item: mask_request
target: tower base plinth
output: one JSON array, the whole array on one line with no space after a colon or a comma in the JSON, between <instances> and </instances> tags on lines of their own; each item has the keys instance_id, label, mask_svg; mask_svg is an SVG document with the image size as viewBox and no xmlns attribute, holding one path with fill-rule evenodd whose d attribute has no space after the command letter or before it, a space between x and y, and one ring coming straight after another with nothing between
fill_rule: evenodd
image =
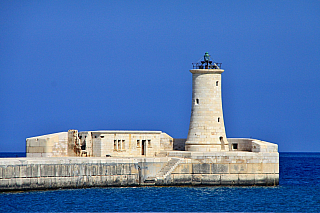
<instances>
[{"instance_id":1,"label":"tower base plinth","mask_svg":"<svg viewBox=\"0 0 320 213\"><path fill-rule=\"evenodd\" d=\"M225 151L229 151L229 147L228 144L220 145L222 144L211 145L213 144L208 145L204 145L188 144L186 142L185 149L186 151L203 152L210 152Z\"/></svg>"}]
</instances>

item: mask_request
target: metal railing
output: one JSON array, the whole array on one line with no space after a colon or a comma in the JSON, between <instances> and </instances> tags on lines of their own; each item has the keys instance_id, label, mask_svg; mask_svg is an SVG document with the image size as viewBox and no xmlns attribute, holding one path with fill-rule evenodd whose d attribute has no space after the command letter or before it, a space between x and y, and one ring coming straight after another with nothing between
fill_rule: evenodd
<instances>
[{"instance_id":1,"label":"metal railing","mask_svg":"<svg viewBox=\"0 0 320 213\"><path fill-rule=\"evenodd\" d=\"M221 69L221 67L222 63L217 63L210 61L209 60L207 64L205 61L203 61L196 63L192 63L193 67L193 69Z\"/></svg>"}]
</instances>

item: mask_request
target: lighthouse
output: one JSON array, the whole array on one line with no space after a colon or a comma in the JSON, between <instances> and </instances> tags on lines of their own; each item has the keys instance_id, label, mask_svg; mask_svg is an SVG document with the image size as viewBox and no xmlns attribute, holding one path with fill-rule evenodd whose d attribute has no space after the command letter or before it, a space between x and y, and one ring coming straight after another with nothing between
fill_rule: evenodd
<instances>
[{"instance_id":1,"label":"lighthouse","mask_svg":"<svg viewBox=\"0 0 320 213\"><path fill-rule=\"evenodd\" d=\"M208 52L206 52L203 58L203 60L198 63L193 63L193 67L190 71L192 74L192 108L189 129L187 140L185 144L185 151L211 152L224 151L229 151L229 145L226 136L223 116L221 90L221 75L224 71L221 67L221 63L216 63L212 61Z\"/></svg>"}]
</instances>

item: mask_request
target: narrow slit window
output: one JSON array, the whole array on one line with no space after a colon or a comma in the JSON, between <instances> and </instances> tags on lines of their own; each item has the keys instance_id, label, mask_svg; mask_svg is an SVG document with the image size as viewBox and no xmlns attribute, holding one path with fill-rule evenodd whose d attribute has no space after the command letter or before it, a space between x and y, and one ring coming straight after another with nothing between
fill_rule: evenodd
<instances>
[{"instance_id":1,"label":"narrow slit window","mask_svg":"<svg viewBox=\"0 0 320 213\"><path fill-rule=\"evenodd\" d=\"M220 122L220 117L218 117L218 122Z\"/></svg>"},{"instance_id":2,"label":"narrow slit window","mask_svg":"<svg viewBox=\"0 0 320 213\"><path fill-rule=\"evenodd\" d=\"M151 147L151 140L148 140L148 147Z\"/></svg>"},{"instance_id":3,"label":"narrow slit window","mask_svg":"<svg viewBox=\"0 0 320 213\"><path fill-rule=\"evenodd\" d=\"M117 150L117 142L118 141L114 140L114 150Z\"/></svg>"},{"instance_id":4,"label":"narrow slit window","mask_svg":"<svg viewBox=\"0 0 320 213\"><path fill-rule=\"evenodd\" d=\"M196 99L195 102L196 105L199 105L199 99Z\"/></svg>"},{"instance_id":5,"label":"narrow slit window","mask_svg":"<svg viewBox=\"0 0 320 213\"><path fill-rule=\"evenodd\" d=\"M216 81L216 86L219 86L219 81Z\"/></svg>"},{"instance_id":6,"label":"narrow slit window","mask_svg":"<svg viewBox=\"0 0 320 213\"><path fill-rule=\"evenodd\" d=\"M137 147L140 147L140 140L137 140Z\"/></svg>"}]
</instances>

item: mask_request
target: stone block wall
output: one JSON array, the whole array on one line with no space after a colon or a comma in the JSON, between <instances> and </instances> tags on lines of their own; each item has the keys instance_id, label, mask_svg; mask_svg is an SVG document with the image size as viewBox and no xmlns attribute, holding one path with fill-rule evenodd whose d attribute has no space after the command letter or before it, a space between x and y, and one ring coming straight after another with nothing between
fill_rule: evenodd
<instances>
[{"instance_id":1,"label":"stone block wall","mask_svg":"<svg viewBox=\"0 0 320 213\"><path fill-rule=\"evenodd\" d=\"M71 158L16 158L12 159L6 158L0 158L0 191L30 190L66 188L104 187L109 186L139 186L145 180L146 176L153 175L158 172L167 161L167 158L159 159L153 159L149 158L141 159L126 159L104 158L80 158L75 157Z\"/></svg>"},{"instance_id":2,"label":"stone block wall","mask_svg":"<svg viewBox=\"0 0 320 213\"><path fill-rule=\"evenodd\" d=\"M164 185L262 185L266 186L270 185L274 186L279 184L279 154L274 152L274 153L227 152L219 156L216 152L217 155L211 154L211 156L198 153L198 157L195 153L191 159L184 159L164 182L158 183Z\"/></svg>"},{"instance_id":3,"label":"stone block wall","mask_svg":"<svg viewBox=\"0 0 320 213\"><path fill-rule=\"evenodd\" d=\"M172 150L173 143L173 139L168 135L159 131L92 131L93 149L93 157L103 157L107 156L118 157L140 157L138 156L152 157L156 156L161 150Z\"/></svg>"},{"instance_id":4,"label":"stone block wall","mask_svg":"<svg viewBox=\"0 0 320 213\"><path fill-rule=\"evenodd\" d=\"M228 151L229 148L226 136L223 116L221 90L221 73L225 71L221 69L193 69L189 71L192 73L192 106L189 130L185 148L188 151L212 152L219 151Z\"/></svg>"},{"instance_id":5,"label":"stone block wall","mask_svg":"<svg viewBox=\"0 0 320 213\"><path fill-rule=\"evenodd\" d=\"M27 138L26 141L26 156L29 157L55 157L68 156L67 148L68 146L68 133L66 132L62 132L58 133L51 134L35 137Z\"/></svg>"},{"instance_id":6,"label":"stone block wall","mask_svg":"<svg viewBox=\"0 0 320 213\"><path fill-rule=\"evenodd\" d=\"M273 143L263 141L255 139L241 138L228 138L229 144L229 150L232 151L239 151L258 152L278 152L278 145ZM235 146L236 144L236 150L235 148L234 144Z\"/></svg>"},{"instance_id":7,"label":"stone block wall","mask_svg":"<svg viewBox=\"0 0 320 213\"><path fill-rule=\"evenodd\" d=\"M156 156L160 151L173 149L173 138L167 134L160 131L90 131L78 132L78 130L69 130L68 132L64 132L40 136L31 138L27 138L26 143L27 157L67 157L65 156L74 157L104 157L108 156L117 157L140 157L138 156L152 157Z\"/></svg>"},{"instance_id":8,"label":"stone block wall","mask_svg":"<svg viewBox=\"0 0 320 213\"><path fill-rule=\"evenodd\" d=\"M60 158L4 158L0 159L0 191L45 189L68 188L101 187L110 186L130 186L149 185L145 180L150 177L155 177L163 171L162 169L167 167L173 159L177 159L177 157L127 158L98 158L62 157ZM262 185L266 186L279 184L279 153L232 152L218 153L197 153L191 152L187 153L176 151L182 156L166 176L164 179L157 179L154 185ZM171 155L175 155L174 151ZM184 158L188 155L189 158Z\"/></svg>"},{"instance_id":9,"label":"stone block wall","mask_svg":"<svg viewBox=\"0 0 320 213\"><path fill-rule=\"evenodd\" d=\"M159 151L156 152L159 153L161 149L162 150L171 150L169 151L173 150L173 146L174 140L172 137L165 133L161 133L160 136L160 147Z\"/></svg>"},{"instance_id":10,"label":"stone block wall","mask_svg":"<svg viewBox=\"0 0 320 213\"><path fill-rule=\"evenodd\" d=\"M278 145L276 144L271 143L263 141L257 140L253 140L252 143L252 151L255 152L278 152Z\"/></svg>"}]
</instances>

